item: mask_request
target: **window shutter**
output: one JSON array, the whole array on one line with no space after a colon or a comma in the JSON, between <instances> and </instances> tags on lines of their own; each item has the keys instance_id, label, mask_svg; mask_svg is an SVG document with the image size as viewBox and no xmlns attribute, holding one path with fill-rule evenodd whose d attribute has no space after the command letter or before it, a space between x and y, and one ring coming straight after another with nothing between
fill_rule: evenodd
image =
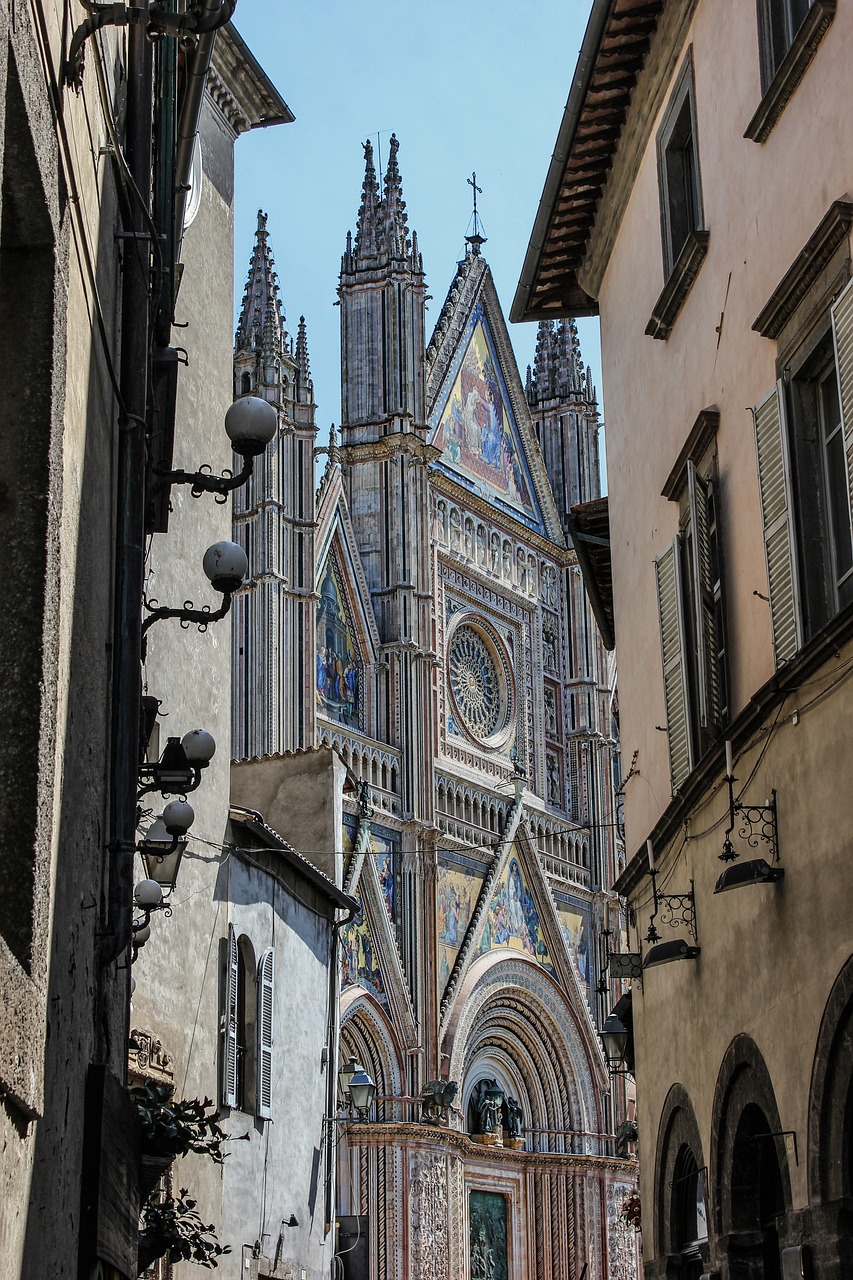
<instances>
[{"instance_id":1,"label":"window shutter","mask_svg":"<svg viewBox=\"0 0 853 1280\"><path fill-rule=\"evenodd\" d=\"M258 1049L257 1054L257 1096L256 1113L261 1118L271 1118L272 1088L272 1055L273 1033L274 983L274 948L269 948L262 955L258 965L257 992L258 1001L257 1020Z\"/></svg>"},{"instance_id":2,"label":"window shutter","mask_svg":"<svg viewBox=\"0 0 853 1280\"><path fill-rule=\"evenodd\" d=\"M714 734L720 727L720 696L714 588L709 536L709 509L711 482L700 476L693 462L689 460L687 464L688 491L691 531L690 545L692 564L692 574L695 587L694 596L700 725L704 729Z\"/></svg>"},{"instance_id":3,"label":"window shutter","mask_svg":"<svg viewBox=\"0 0 853 1280\"><path fill-rule=\"evenodd\" d=\"M227 943L227 961L224 1023L223 1030L223 1050L222 1101L224 1106L237 1107L237 1059L238 1042L237 1025L239 972L237 940L233 925L229 924Z\"/></svg>"},{"instance_id":4,"label":"window shutter","mask_svg":"<svg viewBox=\"0 0 853 1280\"><path fill-rule=\"evenodd\" d=\"M831 311L841 413L842 429L847 470L847 487L851 510L853 507L853 280L850 281L836 301Z\"/></svg>"},{"instance_id":5,"label":"window shutter","mask_svg":"<svg viewBox=\"0 0 853 1280\"><path fill-rule=\"evenodd\" d=\"M656 559L656 565L665 697L672 788L673 794L691 769L690 727L688 717L687 688L678 538Z\"/></svg>"},{"instance_id":6,"label":"window shutter","mask_svg":"<svg viewBox=\"0 0 853 1280\"><path fill-rule=\"evenodd\" d=\"M797 565L792 518L790 468L787 429L784 412L784 393L781 383L755 410L755 424L758 471L774 650L777 667L793 656L802 645L802 637Z\"/></svg>"}]
</instances>

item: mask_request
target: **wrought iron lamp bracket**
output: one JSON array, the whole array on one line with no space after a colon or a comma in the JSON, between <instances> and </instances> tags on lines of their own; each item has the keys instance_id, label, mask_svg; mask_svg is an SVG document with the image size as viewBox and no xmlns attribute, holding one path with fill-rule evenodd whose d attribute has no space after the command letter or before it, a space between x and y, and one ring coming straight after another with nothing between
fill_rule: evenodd
<instances>
[{"instance_id":1,"label":"wrought iron lamp bracket","mask_svg":"<svg viewBox=\"0 0 853 1280\"><path fill-rule=\"evenodd\" d=\"M186 600L182 608L160 607L155 599L147 600L143 602L148 615L142 622L143 654L146 635L150 627L157 621L170 618L178 618L183 629L195 624L201 633L205 633L210 623L223 619L230 611L232 600L232 592L225 592L221 606L213 611L208 605L196 610L193 601Z\"/></svg>"},{"instance_id":2,"label":"wrought iron lamp bracket","mask_svg":"<svg viewBox=\"0 0 853 1280\"><path fill-rule=\"evenodd\" d=\"M698 944L695 907L694 882L690 880L690 892L682 894L660 894L657 890L657 871L653 869L650 873L652 877L654 910L650 918L645 940L649 943L660 942L661 936L657 930L655 922L674 929L687 928L693 937L694 943Z\"/></svg>"},{"instance_id":3,"label":"wrought iron lamp bracket","mask_svg":"<svg viewBox=\"0 0 853 1280\"><path fill-rule=\"evenodd\" d=\"M734 790L736 778L730 774L726 778L729 790L729 823L725 833L723 849L718 856L720 861L727 863L736 861L740 856L731 839L733 832L751 848L766 851L767 862L775 863L779 862L776 790L772 790L770 800L764 805L743 804L735 799Z\"/></svg>"},{"instance_id":4,"label":"wrought iron lamp bracket","mask_svg":"<svg viewBox=\"0 0 853 1280\"><path fill-rule=\"evenodd\" d=\"M245 458L243 470L236 475L229 469L225 469L221 475L214 475L209 464L205 464L196 472L189 472L180 469L169 471L152 466L153 473L169 484L191 484L191 496L197 498L207 491L213 493L218 504L222 505L226 503L230 494L245 484L253 474L253 457Z\"/></svg>"}]
</instances>

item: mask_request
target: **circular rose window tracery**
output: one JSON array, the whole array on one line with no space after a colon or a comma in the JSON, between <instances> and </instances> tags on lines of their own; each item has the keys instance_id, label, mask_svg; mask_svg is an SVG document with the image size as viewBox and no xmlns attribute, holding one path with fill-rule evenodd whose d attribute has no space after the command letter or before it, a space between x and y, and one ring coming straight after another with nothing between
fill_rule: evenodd
<instances>
[{"instance_id":1,"label":"circular rose window tracery","mask_svg":"<svg viewBox=\"0 0 853 1280\"><path fill-rule=\"evenodd\" d=\"M495 749L505 744L512 729L513 687L509 659L500 640L480 625L465 621L456 626L450 638L448 658L448 680L455 717L463 730L480 745Z\"/></svg>"}]
</instances>

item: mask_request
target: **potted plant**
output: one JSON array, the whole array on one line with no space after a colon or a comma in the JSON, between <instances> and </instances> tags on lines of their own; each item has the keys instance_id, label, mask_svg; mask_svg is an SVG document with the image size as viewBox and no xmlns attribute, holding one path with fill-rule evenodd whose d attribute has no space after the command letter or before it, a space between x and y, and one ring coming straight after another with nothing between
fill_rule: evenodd
<instances>
[{"instance_id":1,"label":"potted plant","mask_svg":"<svg viewBox=\"0 0 853 1280\"><path fill-rule=\"evenodd\" d=\"M222 1146L227 1136L219 1123L220 1116L210 1098L176 1100L172 1098L170 1087L147 1081L131 1090L131 1096L136 1105L141 1134L141 1186L143 1198L152 1191L176 1157L192 1152L207 1155L220 1165L226 1156Z\"/></svg>"},{"instance_id":2,"label":"potted plant","mask_svg":"<svg viewBox=\"0 0 853 1280\"><path fill-rule=\"evenodd\" d=\"M141 1275L158 1258L168 1253L170 1263L189 1261L208 1268L217 1268L217 1257L230 1252L230 1248L219 1244L216 1238L214 1224L204 1224L197 1210L197 1201L189 1197L187 1189L181 1189L176 1197L168 1195L161 1199L151 1197L145 1205L142 1214L138 1251L137 1274Z\"/></svg>"}]
</instances>

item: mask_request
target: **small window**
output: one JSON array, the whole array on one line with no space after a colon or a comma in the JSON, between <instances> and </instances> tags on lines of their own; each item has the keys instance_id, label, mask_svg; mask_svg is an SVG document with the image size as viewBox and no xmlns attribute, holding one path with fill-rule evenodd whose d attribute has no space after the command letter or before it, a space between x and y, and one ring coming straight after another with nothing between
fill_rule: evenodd
<instances>
[{"instance_id":1,"label":"small window","mask_svg":"<svg viewBox=\"0 0 853 1280\"><path fill-rule=\"evenodd\" d=\"M669 277L692 233L702 229L703 221L698 153L692 59L690 54L683 67L657 139L658 165L665 275Z\"/></svg>"},{"instance_id":2,"label":"small window","mask_svg":"<svg viewBox=\"0 0 853 1280\"><path fill-rule=\"evenodd\" d=\"M251 376L249 372L243 372L241 380L241 395L246 395L250 394L252 389Z\"/></svg>"},{"instance_id":3,"label":"small window","mask_svg":"<svg viewBox=\"0 0 853 1280\"><path fill-rule=\"evenodd\" d=\"M812 0L759 0L759 23L762 65L762 91L766 91L790 48L811 7Z\"/></svg>"},{"instance_id":4,"label":"small window","mask_svg":"<svg viewBox=\"0 0 853 1280\"><path fill-rule=\"evenodd\" d=\"M665 495L680 500L679 534L658 558L656 563L667 725L673 793L710 747L729 718L727 646L716 461L713 451L700 468L688 457L682 469L683 477L676 490L667 485Z\"/></svg>"}]
</instances>

